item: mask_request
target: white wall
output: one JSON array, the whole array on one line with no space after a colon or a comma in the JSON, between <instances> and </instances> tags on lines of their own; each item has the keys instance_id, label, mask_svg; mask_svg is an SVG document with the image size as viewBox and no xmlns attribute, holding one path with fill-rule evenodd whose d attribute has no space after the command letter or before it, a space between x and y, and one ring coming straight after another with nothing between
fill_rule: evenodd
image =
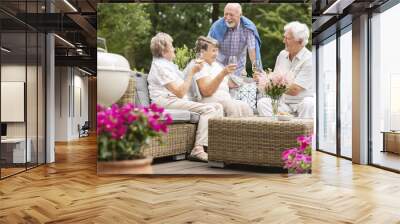
<instances>
[{"instance_id":1,"label":"white wall","mask_svg":"<svg viewBox=\"0 0 400 224\"><path fill-rule=\"evenodd\" d=\"M36 67L30 66L25 67L25 65L11 64L3 64L1 67L1 81L11 81L26 82L25 77L27 71L29 75L36 74ZM7 137L25 137L25 126L26 126L25 122L7 122ZM34 120L35 124L29 124L28 126L29 128L35 125L35 131L36 129L36 113L34 114L28 113L28 122L33 122ZM28 91L27 95L28 97L28 104L32 102L36 97L36 88L33 92ZM36 100L34 105L29 105L36 108ZM10 108L1 108L1 110L7 110ZM36 80L33 84L36 85ZM30 82L34 82L31 79ZM32 112L29 109L28 112ZM30 137L29 134L28 132L28 137Z\"/></svg>"},{"instance_id":2,"label":"white wall","mask_svg":"<svg viewBox=\"0 0 400 224\"><path fill-rule=\"evenodd\" d=\"M25 113L25 111L27 116L25 121L21 122L7 122L7 137L14 138L24 138L25 134L29 140L30 138L32 157L32 161L35 162L38 157L40 163L44 163L44 159L45 141L44 136L45 132L44 127L45 123L44 110L45 90L43 89L44 85L44 75L42 72L42 67L38 66L39 67L29 65L27 66L19 64L2 64L1 69L2 81L21 82L26 82L26 105L22 107L20 112ZM2 107L1 110L9 113L13 113L12 108L6 107ZM8 96L3 94L2 98ZM25 80L27 77L27 83Z\"/></svg>"},{"instance_id":3,"label":"white wall","mask_svg":"<svg viewBox=\"0 0 400 224\"><path fill-rule=\"evenodd\" d=\"M69 125L68 123L70 114L68 110L69 106L69 96L68 96L70 81L69 69L66 67L56 67L55 70L55 141L67 141L69 138Z\"/></svg>"},{"instance_id":4,"label":"white wall","mask_svg":"<svg viewBox=\"0 0 400 224\"><path fill-rule=\"evenodd\" d=\"M79 138L78 137L78 124L83 125L88 119L88 78L82 76L83 74L77 69L69 67L56 67L56 87L55 100L56 132L55 141L67 141Z\"/></svg>"}]
</instances>

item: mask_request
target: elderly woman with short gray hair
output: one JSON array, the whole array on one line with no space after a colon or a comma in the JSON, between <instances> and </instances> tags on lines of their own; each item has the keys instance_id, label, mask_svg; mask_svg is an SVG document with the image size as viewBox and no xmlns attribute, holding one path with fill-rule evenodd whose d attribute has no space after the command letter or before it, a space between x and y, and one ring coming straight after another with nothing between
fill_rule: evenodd
<instances>
[{"instance_id":1,"label":"elderly woman with short gray hair","mask_svg":"<svg viewBox=\"0 0 400 224\"><path fill-rule=\"evenodd\" d=\"M225 66L216 61L219 50L219 46L218 41L213 38L201 36L196 40L196 51L198 58L204 60L205 63L200 71L194 75L194 80L195 80L199 90L196 97L199 103L220 103L223 107L226 116L231 117L243 117L252 116L253 112L250 106L245 102L238 100L232 98L228 90L237 86L229 79L229 75L233 73L236 69L236 64L229 64ZM194 65L194 60L188 65L187 69Z\"/></svg>"},{"instance_id":2,"label":"elderly woman with short gray hair","mask_svg":"<svg viewBox=\"0 0 400 224\"><path fill-rule=\"evenodd\" d=\"M284 112L295 113L301 118L314 118L314 77L312 73L312 54L306 47L309 36L309 30L306 24L295 21L296 22L291 22L284 26L284 36L283 41L285 45L285 49L281 51L277 58L274 70L276 72L288 75L288 74L292 74L293 82L285 93L279 105L279 111ZM271 116L272 114L271 99L267 97L258 100L257 107L260 116ZM260 74L255 74L254 76L256 81L259 81Z\"/></svg>"},{"instance_id":3,"label":"elderly woman with short gray hair","mask_svg":"<svg viewBox=\"0 0 400 224\"><path fill-rule=\"evenodd\" d=\"M208 119L212 118L223 117L223 112L222 105L218 104L206 104L195 102L189 100L187 94L192 82L193 75L201 70L203 66L203 62L196 63L187 73L185 79L183 74L173 62L172 62L175 57L174 48L172 44L173 40L171 36L165 33L158 33L151 39L150 47L153 57L151 67L148 78L150 97L153 102L167 109L182 109L192 111L200 114L200 118L197 129L196 136L195 146L191 152L190 158L195 160L206 161L208 160L208 155L204 150L204 146L208 146Z\"/></svg>"}]
</instances>

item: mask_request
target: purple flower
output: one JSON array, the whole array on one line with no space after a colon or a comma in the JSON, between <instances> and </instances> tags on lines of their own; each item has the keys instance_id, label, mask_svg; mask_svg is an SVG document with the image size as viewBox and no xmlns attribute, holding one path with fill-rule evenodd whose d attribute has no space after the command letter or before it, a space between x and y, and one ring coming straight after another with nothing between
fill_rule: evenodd
<instances>
[{"instance_id":1,"label":"purple flower","mask_svg":"<svg viewBox=\"0 0 400 224\"><path fill-rule=\"evenodd\" d=\"M310 145L312 141L312 137L311 135L309 136L302 136L304 135L297 137L297 142L299 142L301 144L305 144Z\"/></svg>"},{"instance_id":2,"label":"purple flower","mask_svg":"<svg viewBox=\"0 0 400 224\"><path fill-rule=\"evenodd\" d=\"M138 117L136 117L138 116L130 113L128 114L127 114L126 118L126 122L129 124L137 120Z\"/></svg>"},{"instance_id":3,"label":"purple flower","mask_svg":"<svg viewBox=\"0 0 400 224\"><path fill-rule=\"evenodd\" d=\"M98 103L96 108L98 112L101 111L105 110L103 109L105 108L101 105L99 104Z\"/></svg>"},{"instance_id":4,"label":"purple flower","mask_svg":"<svg viewBox=\"0 0 400 224\"><path fill-rule=\"evenodd\" d=\"M298 173L307 173L311 168L312 159L311 154L311 148L309 147L311 143L312 136L299 136L297 139L298 144L299 142L299 147L297 148L286 149L282 154L282 159L284 163L284 168L288 168L289 172Z\"/></svg>"},{"instance_id":5,"label":"purple flower","mask_svg":"<svg viewBox=\"0 0 400 224\"><path fill-rule=\"evenodd\" d=\"M164 108L160 107L155 104L151 104L149 107L137 106L131 103L120 106L114 104L110 107L104 107L101 105L97 105L97 134L103 140L98 142L99 146L107 147L108 141L116 141L119 143L110 148L121 147L132 147L132 143L139 143L139 145L147 144L149 138L156 137L161 137L162 133L168 133L168 125L172 123L172 119L170 115L164 112ZM120 151L126 152L130 149L125 149Z\"/></svg>"},{"instance_id":6,"label":"purple flower","mask_svg":"<svg viewBox=\"0 0 400 224\"><path fill-rule=\"evenodd\" d=\"M165 114L166 120L165 121L166 125L172 124L173 120L171 115L169 114Z\"/></svg>"},{"instance_id":7,"label":"purple flower","mask_svg":"<svg viewBox=\"0 0 400 224\"><path fill-rule=\"evenodd\" d=\"M164 112L164 108L160 107L159 108L156 104L152 103L149 107L151 111L158 113L162 113Z\"/></svg>"},{"instance_id":8,"label":"purple flower","mask_svg":"<svg viewBox=\"0 0 400 224\"><path fill-rule=\"evenodd\" d=\"M297 150L297 148L291 148L293 149L288 149L283 152L282 154L282 158L287 159L288 159L288 157L295 154Z\"/></svg>"},{"instance_id":9,"label":"purple flower","mask_svg":"<svg viewBox=\"0 0 400 224\"><path fill-rule=\"evenodd\" d=\"M152 129L157 132L159 132L161 129L161 125L159 125L157 121L155 119L151 118L149 120L149 124Z\"/></svg>"}]
</instances>

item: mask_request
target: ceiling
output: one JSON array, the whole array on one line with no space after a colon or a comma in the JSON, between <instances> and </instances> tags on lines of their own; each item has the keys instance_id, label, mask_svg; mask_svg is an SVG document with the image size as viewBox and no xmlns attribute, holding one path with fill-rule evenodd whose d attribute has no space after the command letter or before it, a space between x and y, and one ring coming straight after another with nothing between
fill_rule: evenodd
<instances>
[{"instance_id":1,"label":"ceiling","mask_svg":"<svg viewBox=\"0 0 400 224\"><path fill-rule=\"evenodd\" d=\"M389 1L390 0L312 0L313 9L312 10L312 26L313 44L319 43L321 40L325 39L335 33L337 29L341 29L350 24L351 24L353 18L365 13L372 11Z\"/></svg>"},{"instance_id":2,"label":"ceiling","mask_svg":"<svg viewBox=\"0 0 400 224\"><path fill-rule=\"evenodd\" d=\"M56 66L77 66L96 74L96 29L97 25L96 10L96 4L101 1L91 0L47 0L47 6L45 0L0 0L0 21L2 33L2 45L12 50L7 56L11 60L19 56L28 54L29 58L31 54L34 55L37 50L36 45L29 43L25 44L25 31L30 32L41 33L48 32L57 34L55 41ZM27 34L27 40L31 41L32 35ZM25 46L27 47L25 53Z\"/></svg>"}]
</instances>

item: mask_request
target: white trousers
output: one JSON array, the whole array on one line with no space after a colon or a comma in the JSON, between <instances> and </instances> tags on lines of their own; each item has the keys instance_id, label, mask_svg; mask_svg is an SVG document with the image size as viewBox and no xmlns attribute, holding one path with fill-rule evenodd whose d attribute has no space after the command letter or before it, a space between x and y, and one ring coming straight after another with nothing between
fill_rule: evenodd
<instances>
[{"instance_id":1,"label":"white trousers","mask_svg":"<svg viewBox=\"0 0 400 224\"><path fill-rule=\"evenodd\" d=\"M208 146L208 119L213 118L223 117L223 108L221 104L215 103L206 104L202 103L195 102L175 97L171 97L165 98L160 97L153 101L154 103L167 109L181 109L190 111L195 112L200 114L200 119L197 126L195 146Z\"/></svg>"},{"instance_id":2,"label":"white trousers","mask_svg":"<svg viewBox=\"0 0 400 224\"><path fill-rule=\"evenodd\" d=\"M214 96L209 97L205 97L200 100L201 103L218 103L222 105L226 116L229 117L244 117L253 116L253 111L249 105L245 102L238 100L232 99L228 94L228 97Z\"/></svg>"},{"instance_id":3,"label":"white trousers","mask_svg":"<svg viewBox=\"0 0 400 224\"><path fill-rule=\"evenodd\" d=\"M280 101L279 108L279 112L297 113L299 118L314 118L314 97L305 97L302 102L293 104L287 104ZM257 109L260 117L261 116L272 116L272 111L271 100L269 97L265 97L258 100L257 105Z\"/></svg>"}]
</instances>

